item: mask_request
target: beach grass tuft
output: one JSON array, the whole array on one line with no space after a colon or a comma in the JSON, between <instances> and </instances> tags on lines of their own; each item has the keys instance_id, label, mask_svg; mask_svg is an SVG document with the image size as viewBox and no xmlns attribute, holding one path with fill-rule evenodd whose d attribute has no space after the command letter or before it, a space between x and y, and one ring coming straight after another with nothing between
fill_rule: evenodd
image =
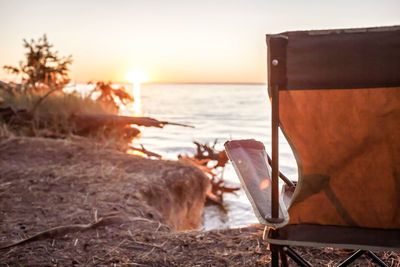
<instances>
[{"instance_id":1,"label":"beach grass tuft","mask_svg":"<svg viewBox=\"0 0 400 267\"><path fill-rule=\"evenodd\" d=\"M69 94L61 92L50 95L43 100L34 110L34 108L42 96L37 93L12 93L5 91L0 91L0 97L4 100L0 104L0 108L11 108L13 112L23 114L25 119L29 118L29 123L24 123L25 128L20 125L13 125L5 118L4 114L0 113L0 121L7 122L8 125L2 126L2 132L13 132L19 135L36 135L35 132L45 129L56 134L63 134L70 133L74 128L74 122L70 118L72 114L77 113L110 114L115 114L119 111L113 106L103 102L94 100L88 97L82 97L76 94Z\"/></svg>"}]
</instances>

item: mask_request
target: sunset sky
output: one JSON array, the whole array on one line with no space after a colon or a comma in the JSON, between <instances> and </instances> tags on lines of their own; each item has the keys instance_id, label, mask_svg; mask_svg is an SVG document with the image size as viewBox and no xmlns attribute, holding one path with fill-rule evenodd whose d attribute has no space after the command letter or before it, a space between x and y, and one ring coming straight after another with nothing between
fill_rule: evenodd
<instances>
[{"instance_id":1,"label":"sunset sky","mask_svg":"<svg viewBox=\"0 0 400 267\"><path fill-rule=\"evenodd\" d=\"M46 33L49 40L62 55L72 55L74 60L71 70L72 81L83 82L91 80L100 80L118 82L125 82L125 76L130 70L135 69L146 72L150 82L187 83L195 82L222 83L264 83L266 78L266 57L265 34L293 30L363 27L396 25L400 24L400 0L357 1L353 0L318 1L258 0L260 1L210 0L193 1L187 0L115 0L67 1L45 0L26 1L18 0L0 0L0 30L1 42L0 65L17 65L23 58L22 38L36 39ZM1 68L0 79L8 80L9 76Z\"/></svg>"}]
</instances>

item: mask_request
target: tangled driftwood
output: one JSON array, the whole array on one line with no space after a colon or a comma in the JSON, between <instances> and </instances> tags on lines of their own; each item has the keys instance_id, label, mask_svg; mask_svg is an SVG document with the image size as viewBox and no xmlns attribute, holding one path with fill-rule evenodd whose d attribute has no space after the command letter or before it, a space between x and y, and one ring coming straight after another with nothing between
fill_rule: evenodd
<instances>
[{"instance_id":1,"label":"tangled driftwood","mask_svg":"<svg viewBox=\"0 0 400 267\"><path fill-rule=\"evenodd\" d=\"M240 187L233 187L227 186L223 177L223 171L225 166L228 160L225 150L219 151L215 148L217 143L216 139L212 145L206 143L202 144L198 142L192 142L197 146L196 154L193 156L183 155L185 156L180 155L177 157L181 160L198 167L205 173L209 176L211 185L210 189L207 193L207 200L214 204L221 205L223 201L223 193L233 193L236 191L240 190ZM217 171L221 169L222 171Z\"/></svg>"}]
</instances>

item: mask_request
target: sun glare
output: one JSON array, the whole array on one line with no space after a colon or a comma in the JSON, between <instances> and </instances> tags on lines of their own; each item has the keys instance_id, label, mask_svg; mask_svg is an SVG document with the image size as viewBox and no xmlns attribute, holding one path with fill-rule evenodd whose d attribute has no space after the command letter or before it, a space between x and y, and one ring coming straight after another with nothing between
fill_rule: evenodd
<instances>
[{"instance_id":1,"label":"sun glare","mask_svg":"<svg viewBox=\"0 0 400 267\"><path fill-rule=\"evenodd\" d=\"M138 70L132 70L127 73L125 78L126 78L127 81L136 84L138 84L149 81L148 80L148 77L146 73L142 71Z\"/></svg>"}]
</instances>

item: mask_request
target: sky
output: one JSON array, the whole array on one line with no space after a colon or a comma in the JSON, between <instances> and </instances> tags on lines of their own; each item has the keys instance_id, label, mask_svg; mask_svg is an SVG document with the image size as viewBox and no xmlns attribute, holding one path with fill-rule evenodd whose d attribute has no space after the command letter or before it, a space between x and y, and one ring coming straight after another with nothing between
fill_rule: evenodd
<instances>
[{"instance_id":1,"label":"sky","mask_svg":"<svg viewBox=\"0 0 400 267\"><path fill-rule=\"evenodd\" d=\"M73 59L70 76L76 82L99 81L126 82L125 76L132 68L147 73L150 82L165 83L265 83L266 75L266 53L265 34L277 33L286 31L319 29L366 27L400 25L400 0L337 0L333 1L257 0L108 0L71 0L67 1L47 0L0 0L0 34L1 38L0 65L18 65L19 61L24 59L23 39L37 39L45 33L60 55L72 55ZM11 80L1 67L0 80Z\"/></svg>"}]
</instances>

